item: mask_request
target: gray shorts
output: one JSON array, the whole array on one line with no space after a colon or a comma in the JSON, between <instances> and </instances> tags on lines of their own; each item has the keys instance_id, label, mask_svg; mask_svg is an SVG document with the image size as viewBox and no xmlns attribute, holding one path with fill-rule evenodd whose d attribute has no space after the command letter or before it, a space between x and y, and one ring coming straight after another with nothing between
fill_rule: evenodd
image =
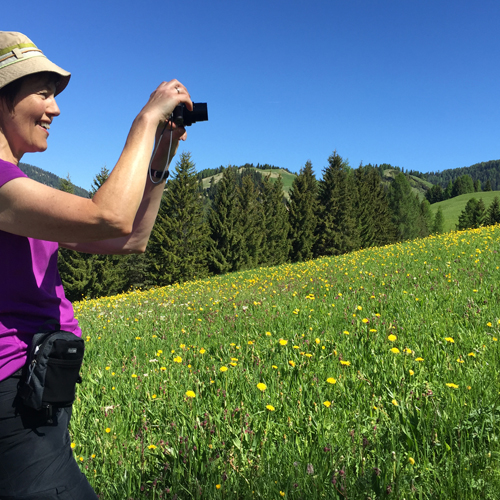
<instances>
[{"instance_id":1,"label":"gray shorts","mask_svg":"<svg viewBox=\"0 0 500 500\"><path fill-rule=\"evenodd\" d=\"M97 496L80 470L75 460L70 444L68 426L71 415L71 408L60 408L55 411L52 423L48 423L45 415L22 405L17 399L17 390L21 375L21 371L0 382L0 500L97 500Z\"/></svg>"}]
</instances>

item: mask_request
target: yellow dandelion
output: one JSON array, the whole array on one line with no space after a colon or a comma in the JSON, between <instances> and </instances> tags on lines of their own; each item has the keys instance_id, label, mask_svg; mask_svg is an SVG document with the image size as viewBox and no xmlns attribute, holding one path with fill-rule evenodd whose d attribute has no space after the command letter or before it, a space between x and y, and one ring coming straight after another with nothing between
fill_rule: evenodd
<instances>
[{"instance_id":1,"label":"yellow dandelion","mask_svg":"<svg viewBox=\"0 0 500 500\"><path fill-rule=\"evenodd\" d=\"M221 488L221 485L220 484L216 484L216 486L215 486L217 490Z\"/></svg>"},{"instance_id":2,"label":"yellow dandelion","mask_svg":"<svg viewBox=\"0 0 500 500\"><path fill-rule=\"evenodd\" d=\"M323 405L328 408L329 407L331 406L331 402L330 401L327 401L323 402Z\"/></svg>"},{"instance_id":3,"label":"yellow dandelion","mask_svg":"<svg viewBox=\"0 0 500 500\"><path fill-rule=\"evenodd\" d=\"M410 369L409 372L410 376L413 376L414 375L414 371Z\"/></svg>"},{"instance_id":4,"label":"yellow dandelion","mask_svg":"<svg viewBox=\"0 0 500 500\"><path fill-rule=\"evenodd\" d=\"M396 341L397 340L397 336L393 334L392 334L388 336L388 340L392 342Z\"/></svg>"},{"instance_id":5,"label":"yellow dandelion","mask_svg":"<svg viewBox=\"0 0 500 500\"><path fill-rule=\"evenodd\" d=\"M399 404L397 400L395 398L394 400L393 398L392 403L394 406L399 406Z\"/></svg>"},{"instance_id":6,"label":"yellow dandelion","mask_svg":"<svg viewBox=\"0 0 500 500\"><path fill-rule=\"evenodd\" d=\"M390 349L391 352L395 354L399 354L400 352L400 350L398 348L394 347Z\"/></svg>"},{"instance_id":7,"label":"yellow dandelion","mask_svg":"<svg viewBox=\"0 0 500 500\"><path fill-rule=\"evenodd\" d=\"M415 464L415 460L411 457L409 457L408 460L411 465L414 465Z\"/></svg>"},{"instance_id":8,"label":"yellow dandelion","mask_svg":"<svg viewBox=\"0 0 500 500\"><path fill-rule=\"evenodd\" d=\"M266 404L266 409L270 411L275 411L275 409L272 405L268 404L267 406Z\"/></svg>"},{"instance_id":9,"label":"yellow dandelion","mask_svg":"<svg viewBox=\"0 0 500 500\"><path fill-rule=\"evenodd\" d=\"M196 395L193 391L189 390L185 393L187 397L191 398L195 398L196 396Z\"/></svg>"},{"instance_id":10,"label":"yellow dandelion","mask_svg":"<svg viewBox=\"0 0 500 500\"><path fill-rule=\"evenodd\" d=\"M287 345L288 341L284 339L280 339L279 342L280 345L283 346Z\"/></svg>"},{"instance_id":11,"label":"yellow dandelion","mask_svg":"<svg viewBox=\"0 0 500 500\"><path fill-rule=\"evenodd\" d=\"M182 358L179 356L177 356L172 360L176 363L182 363Z\"/></svg>"},{"instance_id":12,"label":"yellow dandelion","mask_svg":"<svg viewBox=\"0 0 500 500\"><path fill-rule=\"evenodd\" d=\"M327 383L334 384L336 384L336 379L332 377L330 377L326 379Z\"/></svg>"},{"instance_id":13,"label":"yellow dandelion","mask_svg":"<svg viewBox=\"0 0 500 500\"><path fill-rule=\"evenodd\" d=\"M459 386L453 383L446 383L446 386L450 388L457 389Z\"/></svg>"},{"instance_id":14,"label":"yellow dandelion","mask_svg":"<svg viewBox=\"0 0 500 500\"><path fill-rule=\"evenodd\" d=\"M109 427L105 429L106 434L107 433L110 433L111 431L111 430Z\"/></svg>"},{"instance_id":15,"label":"yellow dandelion","mask_svg":"<svg viewBox=\"0 0 500 500\"><path fill-rule=\"evenodd\" d=\"M71 446L71 449L74 449L76 447L76 443L72 442L70 446Z\"/></svg>"},{"instance_id":16,"label":"yellow dandelion","mask_svg":"<svg viewBox=\"0 0 500 500\"><path fill-rule=\"evenodd\" d=\"M424 360L423 358L419 357L418 357L414 360L418 362L423 362Z\"/></svg>"},{"instance_id":17,"label":"yellow dandelion","mask_svg":"<svg viewBox=\"0 0 500 500\"><path fill-rule=\"evenodd\" d=\"M471 352L467 355L471 357L476 357L476 354L473 352Z\"/></svg>"},{"instance_id":18,"label":"yellow dandelion","mask_svg":"<svg viewBox=\"0 0 500 500\"><path fill-rule=\"evenodd\" d=\"M224 372L228 370L227 366L222 366L220 369L221 372Z\"/></svg>"},{"instance_id":19,"label":"yellow dandelion","mask_svg":"<svg viewBox=\"0 0 500 500\"><path fill-rule=\"evenodd\" d=\"M199 352L201 353L199 354L203 354L207 351L203 348L201 348Z\"/></svg>"},{"instance_id":20,"label":"yellow dandelion","mask_svg":"<svg viewBox=\"0 0 500 500\"><path fill-rule=\"evenodd\" d=\"M153 445L150 445L149 444L148 449L153 450L157 448L156 446L152 444Z\"/></svg>"},{"instance_id":21,"label":"yellow dandelion","mask_svg":"<svg viewBox=\"0 0 500 500\"><path fill-rule=\"evenodd\" d=\"M257 386L258 389L263 392L263 390L264 392L267 388L266 384L262 383L258 383Z\"/></svg>"},{"instance_id":22,"label":"yellow dandelion","mask_svg":"<svg viewBox=\"0 0 500 500\"><path fill-rule=\"evenodd\" d=\"M295 362L291 360L287 363L292 367L295 367Z\"/></svg>"},{"instance_id":23,"label":"yellow dandelion","mask_svg":"<svg viewBox=\"0 0 500 500\"><path fill-rule=\"evenodd\" d=\"M451 337L446 337L445 340L446 341L450 343L455 343L454 339Z\"/></svg>"},{"instance_id":24,"label":"yellow dandelion","mask_svg":"<svg viewBox=\"0 0 500 500\"><path fill-rule=\"evenodd\" d=\"M363 317L362 322L366 324L367 323L370 321L366 318L364 318Z\"/></svg>"},{"instance_id":25,"label":"yellow dandelion","mask_svg":"<svg viewBox=\"0 0 500 500\"><path fill-rule=\"evenodd\" d=\"M351 365L350 361L346 361L342 360L340 361L341 365L345 366L349 366Z\"/></svg>"}]
</instances>

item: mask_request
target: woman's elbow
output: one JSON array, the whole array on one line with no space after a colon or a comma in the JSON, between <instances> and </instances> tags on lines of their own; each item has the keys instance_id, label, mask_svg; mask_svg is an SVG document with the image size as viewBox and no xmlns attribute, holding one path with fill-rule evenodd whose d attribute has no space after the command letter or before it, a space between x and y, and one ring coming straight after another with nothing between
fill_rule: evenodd
<instances>
[{"instance_id":1,"label":"woman's elbow","mask_svg":"<svg viewBox=\"0 0 500 500\"><path fill-rule=\"evenodd\" d=\"M126 237L130 236L133 230L133 221L127 220L126 218L110 214L106 218L105 216L103 222L108 233L107 238L117 238Z\"/></svg>"}]
</instances>

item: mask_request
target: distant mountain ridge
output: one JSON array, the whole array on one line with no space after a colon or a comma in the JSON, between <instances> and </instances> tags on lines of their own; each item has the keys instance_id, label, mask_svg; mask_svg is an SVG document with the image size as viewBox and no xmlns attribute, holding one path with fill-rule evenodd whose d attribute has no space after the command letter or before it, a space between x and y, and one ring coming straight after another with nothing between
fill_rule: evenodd
<instances>
[{"instance_id":1,"label":"distant mountain ridge","mask_svg":"<svg viewBox=\"0 0 500 500\"><path fill-rule=\"evenodd\" d=\"M35 166L29 164L23 163L19 163L19 167L21 171L25 173L29 178L48 186L49 186L59 190L60 184L63 179L56 175L52 173ZM77 186L74 186L76 195L86 198L90 198L90 193L86 190Z\"/></svg>"}]
</instances>

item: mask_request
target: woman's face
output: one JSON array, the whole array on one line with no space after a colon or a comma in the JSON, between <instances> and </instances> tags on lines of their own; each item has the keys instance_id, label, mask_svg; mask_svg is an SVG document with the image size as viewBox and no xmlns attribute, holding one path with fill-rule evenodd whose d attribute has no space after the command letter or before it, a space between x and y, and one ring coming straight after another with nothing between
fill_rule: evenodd
<instances>
[{"instance_id":1,"label":"woman's face","mask_svg":"<svg viewBox=\"0 0 500 500\"><path fill-rule=\"evenodd\" d=\"M14 102L13 110L9 110L6 102L0 102L0 131L5 139L2 150L9 149L13 158L9 159L19 161L24 154L30 152L41 152L47 150L47 141L50 125L54 117L59 115L60 111L55 100L56 85L51 76L46 74L35 74L24 79ZM2 158L9 160L6 156L6 152L2 151Z\"/></svg>"}]
</instances>

